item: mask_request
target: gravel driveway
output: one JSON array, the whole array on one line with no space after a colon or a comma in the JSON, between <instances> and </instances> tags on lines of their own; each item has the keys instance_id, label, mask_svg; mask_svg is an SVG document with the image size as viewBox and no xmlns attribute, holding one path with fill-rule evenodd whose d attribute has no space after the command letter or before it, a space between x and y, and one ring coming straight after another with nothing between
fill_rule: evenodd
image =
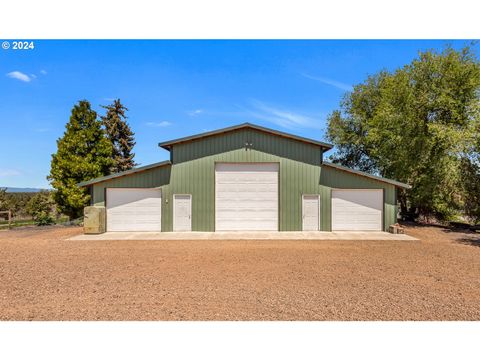
<instances>
[{"instance_id":1,"label":"gravel driveway","mask_svg":"<svg viewBox=\"0 0 480 360\"><path fill-rule=\"evenodd\" d=\"M0 320L480 320L480 235L450 231L436 227L409 227L407 233L421 240L413 242L367 241L70 241L63 240L82 232L79 228L54 228L0 231Z\"/></svg>"}]
</instances>

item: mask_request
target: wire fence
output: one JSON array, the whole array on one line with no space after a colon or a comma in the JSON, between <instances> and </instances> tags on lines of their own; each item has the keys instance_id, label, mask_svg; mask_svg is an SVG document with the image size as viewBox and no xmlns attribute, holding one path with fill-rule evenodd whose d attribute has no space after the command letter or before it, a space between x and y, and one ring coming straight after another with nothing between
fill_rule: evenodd
<instances>
[{"instance_id":1,"label":"wire fence","mask_svg":"<svg viewBox=\"0 0 480 360\"><path fill-rule=\"evenodd\" d=\"M10 215L9 217L8 211L0 211L0 230L6 230L16 228L34 226L38 226L35 220L31 217L19 216L18 217ZM49 226L83 226L83 215L82 217L75 219L70 220L65 217L60 217L56 218L52 224L49 224Z\"/></svg>"}]
</instances>

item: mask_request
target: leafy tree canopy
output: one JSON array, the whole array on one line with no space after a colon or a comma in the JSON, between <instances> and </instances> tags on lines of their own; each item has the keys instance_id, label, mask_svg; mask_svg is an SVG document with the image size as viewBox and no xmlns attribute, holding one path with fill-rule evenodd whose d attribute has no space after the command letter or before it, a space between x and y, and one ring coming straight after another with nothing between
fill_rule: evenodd
<instances>
[{"instance_id":1,"label":"leafy tree canopy","mask_svg":"<svg viewBox=\"0 0 480 360\"><path fill-rule=\"evenodd\" d=\"M466 47L459 52L449 47L441 52L431 51L422 52L409 64L393 72L383 71L369 77L362 83L355 86L352 92L346 94L339 110L334 111L328 118L327 138L338 147L331 160L341 164L411 184L413 188L399 195L402 211L446 219L451 218L456 210L461 208L466 194L462 192L462 159L474 159L474 145L478 138L479 120L480 64L471 48Z\"/></svg>"}]
</instances>

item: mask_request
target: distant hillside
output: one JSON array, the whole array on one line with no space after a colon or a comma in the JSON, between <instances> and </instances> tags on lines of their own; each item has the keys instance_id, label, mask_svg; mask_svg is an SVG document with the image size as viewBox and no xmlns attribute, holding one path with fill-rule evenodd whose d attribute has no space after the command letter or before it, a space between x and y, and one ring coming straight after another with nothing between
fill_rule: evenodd
<instances>
[{"instance_id":1,"label":"distant hillside","mask_svg":"<svg viewBox=\"0 0 480 360\"><path fill-rule=\"evenodd\" d=\"M39 192L47 189L29 188L22 188L10 187L6 187L6 192L10 193L14 193L25 192L32 193ZM3 188L5 187L0 187L0 189Z\"/></svg>"}]
</instances>

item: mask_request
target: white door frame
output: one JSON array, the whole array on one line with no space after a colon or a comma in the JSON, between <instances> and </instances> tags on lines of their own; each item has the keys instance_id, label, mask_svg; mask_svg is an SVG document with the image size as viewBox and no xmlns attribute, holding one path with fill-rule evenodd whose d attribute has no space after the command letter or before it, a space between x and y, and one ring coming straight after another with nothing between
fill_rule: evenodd
<instances>
[{"instance_id":1,"label":"white door frame","mask_svg":"<svg viewBox=\"0 0 480 360\"><path fill-rule=\"evenodd\" d=\"M306 196L311 197L317 197L318 199L318 220L317 218L318 230L316 231L320 231L321 208L320 207L321 204L320 199L320 195L318 194L302 194L302 231L306 231L304 229L304 218L305 214L304 205L304 200Z\"/></svg>"},{"instance_id":2,"label":"white door frame","mask_svg":"<svg viewBox=\"0 0 480 360\"><path fill-rule=\"evenodd\" d=\"M174 228L176 227L175 221L176 217L175 210L175 200L176 196L188 196L190 200L189 202L190 206L190 218L189 216L190 224L190 232L192 228L192 218L191 220L192 214L192 195L190 194L173 194L173 231L178 231Z\"/></svg>"}]
</instances>

